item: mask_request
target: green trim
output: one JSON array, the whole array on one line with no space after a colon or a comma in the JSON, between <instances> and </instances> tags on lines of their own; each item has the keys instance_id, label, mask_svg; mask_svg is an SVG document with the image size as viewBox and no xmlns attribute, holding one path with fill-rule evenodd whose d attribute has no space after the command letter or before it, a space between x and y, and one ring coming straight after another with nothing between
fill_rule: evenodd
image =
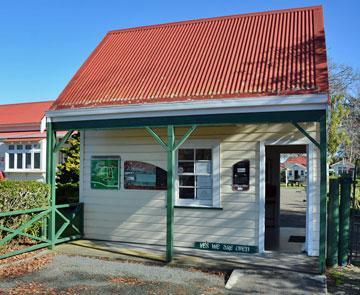
<instances>
[{"instance_id":1,"label":"green trim","mask_svg":"<svg viewBox=\"0 0 360 295\"><path fill-rule=\"evenodd\" d=\"M223 208L221 207L205 207L197 206L199 207L195 206L179 206L175 205L174 208L189 209L194 209L209 210L223 210Z\"/></svg>"},{"instance_id":2,"label":"green trim","mask_svg":"<svg viewBox=\"0 0 360 295\"><path fill-rule=\"evenodd\" d=\"M50 198L49 203L51 211L50 210L49 223L48 238L51 242L49 246L50 250L54 248L56 240L55 226L56 218L56 181L56 154L55 150L56 140L56 131L54 131L52 123L47 123L47 182L50 187Z\"/></svg>"},{"instance_id":3,"label":"green trim","mask_svg":"<svg viewBox=\"0 0 360 295\"><path fill-rule=\"evenodd\" d=\"M339 233L338 256L338 262L339 266L344 266L348 263L349 245L350 244L349 240L350 236L349 237L350 229L350 213L351 195L352 177L349 175L345 175L340 178L340 186L341 196L339 212Z\"/></svg>"},{"instance_id":4,"label":"green trim","mask_svg":"<svg viewBox=\"0 0 360 295\"><path fill-rule=\"evenodd\" d=\"M320 145L309 133L296 122L292 122L295 127L304 135L315 145L320 149Z\"/></svg>"},{"instance_id":5,"label":"green trim","mask_svg":"<svg viewBox=\"0 0 360 295\"><path fill-rule=\"evenodd\" d=\"M61 148L67 141L72 135L74 131L75 130L72 130L68 131L64 137L55 145L54 150L55 153L60 151Z\"/></svg>"},{"instance_id":6,"label":"green trim","mask_svg":"<svg viewBox=\"0 0 360 295\"><path fill-rule=\"evenodd\" d=\"M46 242L47 243L43 243L31 246L24 249L14 251L6 253L6 254L0 256L0 260L3 259L11 257L17 255L32 251L49 246L50 243Z\"/></svg>"},{"instance_id":7,"label":"green trim","mask_svg":"<svg viewBox=\"0 0 360 295\"><path fill-rule=\"evenodd\" d=\"M27 214L40 212L50 209L48 208L32 208L34 209L21 210L5 212L0 212L0 218L3 217L14 216L16 215Z\"/></svg>"},{"instance_id":8,"label":"green trim","mask_svg":"<svg viewBox=\"0 0 360 295\"><path fill-rule=\"evenodd\" d=\"M134 128L141 128L145 126L150 127L166 127L169 125L180 126L199 125L208 126L232 124L266 123L279 123L302 122L318 122L320 118L324 113L324 110L315 110L311 111L289 111L249 113L220 114L204 115L175 116L138 118L90 120L78 121L56 122L52 123L54 130L61 131L65 130L92 129Z\"/></svg>"},{"instance_id":9,"label":"green trim","mask_svg":"<svg viewBox=\"0 0 360 295\"><path fill-rule=\"evenodd\" d=\"M185 134L179 142L175 145L174 150L176 151L190 136L195 130L197 126L198 125L193 125Z\"/></svg>"},{"instance_id":10,"label":"green trim","mask_svg":"<svg viewBox=\"0 0 360 295\"><path fill-rule=\"evenodd\" d=\"M329 181L329 200L328 204L327 233L327 258L326 262L327 266L332 267L336 266L338 262L338 257L339 235L339 178L330 178Z\"/></svg>"},{"instance_id":11,"label":"green trim","mask_svg":"<svg viewBox=\"0 0 360 295\"><path fill-rule=\"evenodd\" d=\"M50 212L47 210L40 213L36 216L31 219L27 222L16 229L10 234L9 234L4 238L0 240L0 246L2 246L9 242L10 241L17 235L21 235L22 231L26 229L35 222L42 218Z\"/></svg>"},{"instance_id":12,"label":"green trim","mask_svg":"<svg viewBox=\"0 0 360 295\"><path fill-rule=\"evenodd\" d=\"M39 237L23 232L18 232L14 229L9 228L2 226L0 226L0 230L6 231L12 233L16 233L16 235L27 237L34 240L44 242L51 242L45 238Z\"/></svg>"},{"instance_id":13,"label":"green trim","mask_svg":"<svg viewBox=\"0 0 360 295\"><path fill-rule=\"evenodd\" d=\"M168 144L167 159L167 220L166 243L166 261L171 262L173 258L173 250L174 238L173 234L174 224L174 205L175 189L173 177L174 173L175 163L175 149L174 151L175 141L174 126L168 126L167 129Z\"/></svg>"},{"instance_id":14,"label":"green trim","mask_svg":"<svg viewBox=\"0 0 360 295\"><path fill-rule=\"evenodd\" d=\"M149 127L145 127L146 131L163 147L163 149L167 151L168 149L168 148L167 144L163 141L159 135Z\"/></svg>"},{"instance_id":15,"label":"green trim","mask_svg":"<svg viewBox=\"0 0 360 295\"><path fill-rule=\"evenodd\" d=\"M326 119L326 115L323 115L320 120L320 230L319 253L319 272L324 274L326 267L326 235L327 229L326 225L327 215L327 134Z\"/></svg>"}]
</instances>

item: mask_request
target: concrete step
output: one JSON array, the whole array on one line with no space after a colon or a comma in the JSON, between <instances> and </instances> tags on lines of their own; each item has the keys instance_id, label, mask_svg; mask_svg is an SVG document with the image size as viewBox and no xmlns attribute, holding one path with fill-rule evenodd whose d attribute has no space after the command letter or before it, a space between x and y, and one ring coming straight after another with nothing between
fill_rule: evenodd
<instances>
[{"instance_id":1,"label":"concrete step","mask_svg":"<svg viewBox=\"0 0 360 295\"><path fill-rule=\"evenodd\" d=\"M230 292L230 294L264 294L268 295L275 294L277 295L282 294L302 294L327 294L326 275L316 275L312 274L286 270L279 270L275 269L271 270L264 270L254 269L250 270L242 269L235 269L230 276L225 286Z\"/></svg>"}]
</instances>

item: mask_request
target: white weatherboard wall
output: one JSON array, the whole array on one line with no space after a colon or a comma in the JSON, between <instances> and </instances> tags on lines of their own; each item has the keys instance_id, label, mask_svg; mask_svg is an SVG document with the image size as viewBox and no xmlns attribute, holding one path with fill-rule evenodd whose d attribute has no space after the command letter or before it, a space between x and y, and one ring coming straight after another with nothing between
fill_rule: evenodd
<instances>
[{"instance_id":1,"label":"white weatherboard wall","mask_svg":"<svg viewBox=\"0 0 360 295\"><path fill-rule=\"evenodd\" d=\"M115 130L83 131L81 140L82 156L81 186L80 199L85 205L85 238L165 245L166 235L166 191L125 190L123 186L123 166L125 160L134 160L147 162L158 166L166 170L166 154L162 149L144 129L119 129ZM204 241L259 246L259 176L260 170L259 160L260 142L265 142L269 140L277 140L290 142L305 138L292 124L253 124L246 125L207 127L198 127L188 140L197 139L211 139L220 141L221 203L222 210L175 208L174 241L175 246L182 247L193 247L194 241ZM90 185L90 158L96 155L120 155L122 167L120 190L91 190ZM250 159L250 190L245 192L232 191L232 164L245 159ZM319 190L316 186L313 193L314 207L313 229L313 249L317 251L319 240ZM317 138L317 129L315 124L303 124L313 137ZM177 139L186 132L187 128L176 128ZM165 140L166 134L165 129L155 129ZM317 167L314 175L318 187L320 174ZM318 163L318 156L313 160ZM316 162L315 167L319 166Z\"/></svg>"}]
</instances>

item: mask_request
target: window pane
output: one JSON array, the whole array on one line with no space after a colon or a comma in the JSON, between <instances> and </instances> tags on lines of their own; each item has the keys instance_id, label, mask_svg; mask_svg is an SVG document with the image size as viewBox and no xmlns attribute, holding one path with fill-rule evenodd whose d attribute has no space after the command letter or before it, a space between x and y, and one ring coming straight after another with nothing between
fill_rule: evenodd
<instances>
[{"instance_id":1,"label":"window pane","mask_svg":"<svg viewBox=\"0 0 360 295\"><path fill-rule=\"evenodd\" d=\"M23 149L23 145L17 145L17 150L22 150Z\"/></svg>"},{"instance_id":2,"label":"window pane","mask_svg":"<svg viewBox=\"0 0 360 295\"><path fill-rule=\"evenodd\" d=\"M182 186L194 186L195 184L195 177L193 176L179 176L179 185Z\"/></svg>"},{"instance_id":3,"label":"window pane","mask_svg":"<svg viewBox=\"0 0 360 295\"><path fill-rule=\"evenodd\" d=\"M179 191L179 198L182 199L193 199L195 198L194 189L195 188L180 188Z\"/></svg>"},{"instance_id":4,"label":"window pane","mask_svg":"<svg viewBox=\"0 0 360 295\"><path fill-rule=\"evenodd\" d=\"M179 174L184 173L194 173L194 162L179 162L178 167L178 172Z\"/></svg>"},{"instance_id":5,"label":"window pane","mask_svg":"<svg viewBox=\"0 0 360 295\"><path fill-rule=\"evenodd\" d=\"M157 190L167 190L167 172L164 170L154 165L148 163L137 161L125 161L124 166L124 187L127 189L134 189Z\"/></svg>"},{"instance_id":6,"label":"window pane","mask_svg":"<svg viewBox=\"0 0 360 295\"><path fill-rule=\"evenodd\" d=\"M26 162L25 167L26 169L30 169L32 168L31 165L31 153L26 153Z\"/></svg>"},{"instance_id":7,"label":"window pane","mask_svg":"<svg viewBox=\"0 0 360 295\"><path fill-rule=\"evenodd\" d=\"M32 149L32 145L25 145L25 149L27 150L31 150Z\"/></svg>"},{"instance_id":8,"label":"window pane","mask_svg":"<svg viewBox=\"0 0 360 295\"><path fill-rule=\"evenodd\" d=\"M196 152L196 160L211 160L212 158L212 150L210 149L197 149Z\"/></svg>"},{"instance_id":9,"label":"window pane","mask_svg":"<svg viewBox=\"0 0 360 295\"><path fill-rule=\"evenodd\" d=\"M40 147L40 145L38 144L34 144L34 149L39 149Z\"/></svg>"},{"instance_id":10,"label":"window pane","mask_svg":"<svg viewBox=\"0 0 360 295\"><path fill-rule=\"evenodd\" d=\"M19 154L21 153L17 154L17 169L22 169L23 167L22 161L23 159L23 154Z\"/></svg>"},{"instance_id":11,"label":"window pane","mask_svg":"<svg viewBox=\"0 0 360 295\"><path fill-rule=\"evenodd\" d=\"M9 149L8 147L9 150L14 150L15 148L15 146L13 145L9 145Z\"/></svg>"},{"instance_id":12,"label":"window pane","mask_svg":"<svg viewBox=\"0 0 360 295\"><path fill-rule=\"evenodd\" d=\"M14 154L9 154L9 167L10 169L14 169L15 165L14 160Z\"/></svg>"},{"instance_id":13,"label":"window pane","mask_svg":"<svg viewBox=\"0 0 360 295\"><path fill-rule=\"evenodd\" d=\"M209 161L204 161L206 162L200 161L195 163L195 173L198 174L210 174L211 172L211 162Z\"/></svg>"},{"instance_id":14,"label":"window pane","mask_svg":"<svg viewBox=\"0 0 360 295\"><path fill-rule=\"evenodd\" d=\"M40 160L41 162L40 157L41 159L40 154L40 153L34 153L34 169L40 169Z\"/></svg>"},{"instance_id":15,"label":"window pane","mask_svg":"<svg viewBox=\"0 0 360 295\"><path fill-rule=\"evenodd\" d=\"M212 186L212 177L210 176L196 176L196 183L198 188L211 188Z\"/></svg>"},{"instance_id":16,"label":"window pane","mask_svg":"<svg viewBox=\"0 0 360 295\"><path fill-rule=\"evenodd\" d=\"M179 149L178 155L178 159L181 160L194 160L194 150L192 149Z\"/></svg>"},{"instance_id":17,"label":"window pane","mask_svg":"<svg viewBox=\"0 0 360 295\"><path fill-rule=\"evenodd\" d=\"M212 189L202 189L198 188L197 191L197 199L202 200L211 200L212 198Z\"/></svg>"}]
</instances>

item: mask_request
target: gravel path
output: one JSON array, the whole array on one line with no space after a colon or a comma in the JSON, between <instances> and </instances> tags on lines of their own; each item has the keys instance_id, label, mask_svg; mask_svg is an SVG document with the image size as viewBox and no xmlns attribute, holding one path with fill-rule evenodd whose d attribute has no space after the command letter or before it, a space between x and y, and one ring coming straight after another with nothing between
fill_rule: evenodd
<instances>
[{"instance_id":1,"label":"gravel path","mask_svg":"<svg viewBox=\"0 0 360 295\"><path fill-rule=\"evenodd\" d=\"M49 293L56 294L70 290L77 294L225 294L224 283L224 278L223 276L185 269L163 266L152 266L141 264L97 259L78 256L56 255L51 263L38 271L27 274L20 277L0 281L0 294L5 294L10 293L11 288L15 288L22 285L33 284L37 284L43 287Z\"/></svg>"}]
</instances>

